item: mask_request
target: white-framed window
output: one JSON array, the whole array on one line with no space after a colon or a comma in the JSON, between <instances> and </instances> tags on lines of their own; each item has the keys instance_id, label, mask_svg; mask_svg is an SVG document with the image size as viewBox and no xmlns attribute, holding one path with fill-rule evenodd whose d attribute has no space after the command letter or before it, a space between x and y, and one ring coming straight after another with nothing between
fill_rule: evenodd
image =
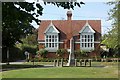
<instances>
[{"instance_id":1,"label":"white-framed window","mask_svg":"<svg viewBox=\"0 0 120 80\"><path fill-rule=\"evenodd\" d=\"M59 33L60 33L57 29L53 24L52 21L51 22L47 28L44 33L45 35L45 49L46 49L50 52L56 52L59 46L59 36L58 38Z\"/></svg>"},{"instance_id":2,"label":"white-framed window","mask_svg":"<svg viewBox=\"0 0 120 80\"><path fill-rule=\"evenodd\" d=\"M89 34L91 33L87 34L88 33L84 34L80 34L80 48L83 50L94 50L94 34L93 33Z\"/></svg>"},{"instance_id":3,"label":"white-framed window","mask_svg":"<svg viewBox=\"0 0 120 80\"><path fill-rule=\"evenodd\" d=\"M46 34L45 37L45 48L54 49L58 49L58 42L59 38L58 40L58 34Z\"/></svg>"},{"instance_id":4,"label":"white-framed window","mask_svg":"<svg viewBox=\"0 0 120 80\"><path fill-rule=\"evenodd\" d=\"M89 24L87 20L86 23L80 31L79 34L80 32L80 49L82 50L91 51L89 50L94 50L94 34L95 32L93 28L92 30L92 28Z\"/></svg>"}]
</instances>

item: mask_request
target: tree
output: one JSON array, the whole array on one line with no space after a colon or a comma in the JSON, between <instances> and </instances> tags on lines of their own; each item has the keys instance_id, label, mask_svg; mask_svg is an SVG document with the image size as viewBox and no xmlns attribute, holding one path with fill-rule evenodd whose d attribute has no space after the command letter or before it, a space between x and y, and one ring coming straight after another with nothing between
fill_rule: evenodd
<instances>
[{"instance_id":1,"label":"tree","mask_svg":"<svg viewBox=\"0 0 120 80\"><path fill-rule=\"evenodd\" d=\"M31 25L32 21L34 21L39 25L40 20L38 18L41 14L42 16L42 10L43 10L42 6L38 3L34 3L33 1L33 3L23 2L2 2L2 46L3 48L1 49L6 49L8 55L9 53L9 48L14 46L17 41L22 43L22 41L20 40L22 37L26 37L26 35L31 34L34 27ZM70 8L74 9L74 5L75 7L76 5L80 7L80 4L84 4L81 2L80 3L74 2L45 2L45 4L48 3L46 4L50 3L58 6L58 7L60 6L65 8L66 9L70 9Z\"/></svg>"},{"instance_id":2,"label":"tree","mask_svg":"<svg viewBox=\"0 0 120 80\"><path fill-rule=\"evenodd\" d=\"M14 46L17 41L21 42L20 38L24 35L25 37L28 34L32 33L33 26L30 24L33 20L38 24L39 24L39 20L34 17L35 16L37 16L42 15L42 11L43 9L41 5L37 4L36 3L37 13L33 12L35 11L34 3L29 3L25 2L27 3L15 2L3 2L2 5L2 15L3 13L2 18L2 42L3 40L2 44L3 48L7 50L7 56L9 53L9 48Z\"/></svg>"},{"instance_id":3,"label":"tree","mask_svg":"<svg viewBox=\"0 0 120 80\"><path fill-rule=\"evenodd\" d=\"M27 3L15 2L3 2L2 5L2 11L3 9L2 14L3 14L2 17L3 17L2 20L2 31L3 35L2 33L3 39L2 37L3 41L3 47L9 47L13 46L16 42L17 41L21 42L20 39L22 35L26 36L27 35L31 33L32 33L32 29L35 28L30 24L33 20L38 24L39 24L39 20L34 17L35 16L42 15L42 10L43 10L42 6L41 6L38 4L36 4L37 9L38 9L37 13L35 13L35 10L34 3L29 3L25 2Z\"/></svg>"},{"instance_id":4,"label":"tree","mask_svg":"<svg viewBox=\"0 0 120 80\"><path fill-rule=\"evenodd\" d=\"M39 25L40 20L36 19L41 15L42 15L42 10L43 10L42 6L38 3L34 3L33 1L33 3L23 2L3 2L2 5L2 29L3 41L5 41L1 44L3 44L3 47L9 47L15 45L16 41L22 42L21 41L20 39L22 34L23 35L25 36L31 33L32 33L32 29L35 28L31 25L32 21L34 21ZM49 4L50 4L50 3L58 6L58 7L60 6L66 9L70 9L70 8L74 9L74 8L74 4L75 6L78 5L80 8L80 4L84 4L81 2L80 3L74 2L74 3L73 5L73 2L44 2L46 5L46 3ZM38 11L35 11L36 10Z\"/></svg>"},{"instance_id":5,"label":"tree","mask_svg":"<svg viewBox=\"0 0 120 80\"><path fill-rule=\"evenodd\" d=\"M82 2L78 2L75 0L67 0L64 2L60 1L62 2L46 2L46 0L43 0L45 5L48 4L58 5L57 6L57 7L61 7L60 6L64 8L65 9L70 9L70 8L74 9L75 6L81 7L81 4L85 4L85 3L81 1Z\"/></svg>"},{"instance_id":6,"label":"tree","mask_svg":"<svg viewBox=\"0 0 120 80\"><path fill-rule=\"evenodd\" d=\"M109 11L111 12L108 13L110 17L109 16L109 20L112 20L113 21L112 25L112 29L109 31L108 32L108 33L103 36L103 40L102 43L107 45L107 47L114 49L116 53L117 51L117 54L120 47L120 41L119 43L120 39L120 31L119 33L120 27L120 15L119 17L120 13L120 1L115 1L113 2L109 2L106 4L110 5L114 5L114 8Z\"/></svg>"}]
</instances>

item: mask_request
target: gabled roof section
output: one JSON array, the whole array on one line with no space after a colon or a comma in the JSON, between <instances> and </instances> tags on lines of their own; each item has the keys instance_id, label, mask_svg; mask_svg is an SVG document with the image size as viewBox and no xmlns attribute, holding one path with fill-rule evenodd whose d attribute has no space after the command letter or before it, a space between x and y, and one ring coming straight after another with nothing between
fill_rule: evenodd
<instances>
[{"instance_id":1,"label":"gabled roof section","mask_svg":"<svg viewBox=\"0 0 120 80\"><path fill-rule=\"evenodd\" d=\"M87 20L86 23L83 27L79 32L80 33L95 33L95 32L89 24Z\"/></svg>"},{"instance_id":2,"label":"gabled roof section","mask_svg":"<svg viewBox=\"0 0 120 80\"><path fill-rule=\"evenodd\" d=\"M60 33L57 29L53 24L52 21L51 22L47 28L44 33Z\"/></svg>"},{"instance_id":3,"label":"gabled roof section","mask_svg":"<svg viewBox=\"0 0 120 80\"><path fill-rule=\"evenodd\" d=\"M70 20L72 21L68 20L52 20L52 23L55 27L60 33L59 32L60 40L64 40L70 36L69 34L72 32L73 34L72 35L74 36L79 35L80 31L83 27L84 25L85 27L86 21L87 20ZM51 20L41 20L40 27L39 25L38 32L38 40L45 40L45 35L44 35L46 31L50 28L48 28L51 22ZM101 34L101 20L88 20L89 24L93 30L94 30L97 35L100 34ZM98 38L100 37L98 36L97 36Z\"/></svg>"}]
</instances>

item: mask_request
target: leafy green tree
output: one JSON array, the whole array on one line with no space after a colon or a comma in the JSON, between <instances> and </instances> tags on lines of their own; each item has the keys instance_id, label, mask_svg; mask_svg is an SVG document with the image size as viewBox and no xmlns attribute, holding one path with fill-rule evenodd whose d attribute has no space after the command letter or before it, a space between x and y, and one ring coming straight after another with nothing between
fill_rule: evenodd
<instances>
[{"instance_id":1,"label":"leafy green tree","mask_svg":"<svg viewBox=\"0 0 120 80\"><path fill-rule=\"evenodd\" d=\"M2 5L2 29L3 41L5 41L1 44L3 44L3 47L9 47L15 45L16 41L22 42L21 41L20 39L22 35L26 36L27 35L31 33L32 33L32 29L35 28L31 25L32 21L34 21L39 25L40 20L37 18L41 15L42 15L43 8L42 7L39 3L36 3L32 2L34 3L22 2L3 2ZM80 8L80 4L84 4L82 2L80 3L74 2L74 3L73 5L73 2L43 2L46 4L50 4L50 3L58 6L58 7L60 6L66 9L70 9L70 8L74 9L74 8L74 4L75 6L78 5Z\"/></svg>"},{"instance_id":2,"label":"leafy green tree","mask_svg":"<svg viewBox=\"0 0 120 80\"><path fill-rule=\"evenodd\" d=\"M38 24L39 24L39 20L34 17L35 16L37 16L42 15L42 11L43 9L41 5L37 4L36 5L37 13L35 13L35 10L34 3L20 2L3 2L2 5L2 42L3 40L2 44L3 48L7 50L8 50L7 53L8 51L7 55L9 53L9 48L14 46L17 41L20 42L21 42L20 38L24 35L25 36L31 33L32 33L32 29L35 28L30 24L33 20Z\"/></svg>"},{"instance_id":3,"label":"leafy green tree","mask_svg":"<svg viewBox=\"0 0 120 80\"><path fill-rule=\"evenodd\" d=\"M120 1L112 1L114 2L110 2L106 3L109 5L114 5L114 8L111 9L109 13L109 17L110 15L109 20L112 20L113 24L112 22L112 28L109 32L108 30L108 33L103 36L103 40L102 43L107 45L108 48L111 48L115 50L116 53L117 51L117 54L120 47L120 41L119 43L120 39L120 15L119 17L120 13Z\"/></svg>"},{"instance_id":4,"label":"leafy green tree","mask_svg":"<svg viewBox=\"0 0 120 80\"><path fill-rule=\"evenodd\" d=\"M42 7L39 3L36 3L32 2L34 3L24 2L2 2L2 49L6 49L8 55L9 51L9 48L13 46L14 46L17 41L22 43L21 39L22 37L26 37L26 35L31 34L33 29L35 28L31 25L32 21L35 21L39 26L40 20L37 18L41 15L42 15L43 8ZM70 9L70 8L74 9L74 6L79 6L80 8L80 4L84 4L81 2L82 3L72 2L45 2L45 4L49 4L50 3L58 6L58 7L60 6L66 9Z\"/></svg>"},{"instance_id":5,"label":"leafy green tree","mask_svg":"<svg viewBox=\"0 0 120 80\"><path fill-rule=\"evenodd\" d=\"M2 38L3 40L2 45L3 43L3 47L10 47L14 45L15 45L16 41L22 42L21 41L20 39L22 35L26 36L27 35L31 33L32 33L32 29L35 28L30 24L33 20L38 24L39 24L39 20L34 17L35 16L42 15L42 11L43 9L41 5L37 4L36 5L37 10L38 9L36 14L35 11L34 3L20 2L3 2L2 5L2 15L3 13L2 18L2 32L3 38Z\"/></svg>"}]
</instances>

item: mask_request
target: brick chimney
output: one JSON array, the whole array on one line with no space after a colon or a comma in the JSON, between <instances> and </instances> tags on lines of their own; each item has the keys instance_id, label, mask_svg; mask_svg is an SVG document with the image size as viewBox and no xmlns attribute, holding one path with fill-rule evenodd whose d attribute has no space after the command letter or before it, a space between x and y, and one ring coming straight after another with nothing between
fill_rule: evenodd
<instances>
[{"instance_id":1,"label":"brick chimney","mask_svg":"<svg viewBox=\"0 0 120 80\"><path fill-rule=\"evenodd\" d=\"M71 20L72 15L72 11L70 10L68 10L67 13L67 20Z\"/></svg>"}]
</instances>

